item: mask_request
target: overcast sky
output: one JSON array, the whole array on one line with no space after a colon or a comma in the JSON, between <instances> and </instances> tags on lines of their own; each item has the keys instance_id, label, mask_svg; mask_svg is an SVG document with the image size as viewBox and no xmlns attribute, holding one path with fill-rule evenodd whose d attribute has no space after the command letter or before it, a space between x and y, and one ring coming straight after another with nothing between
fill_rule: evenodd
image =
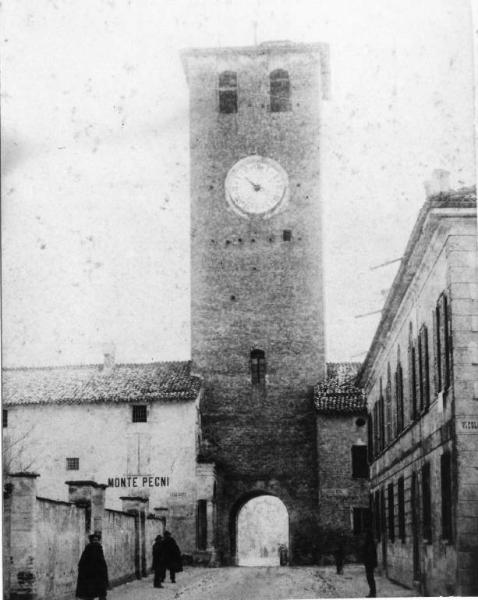
<instances>
[{"instance_id":1,"label":"overcast sky","mask_svg":"<svg viewBox=\"0 0 478 600\"><path fill-rule=\"evenodd\" d=\"M400 257L424 197L423 183L435 168L449 169L453 187L474 184L473 131L472 23L466 0L85 0L8 0L3 3L2 27L3 261L3 361L6 366L101 362L103 342L115 342L118 362L135 362L190 358L188 92L179 57L181 47L254 44L254 25L257 21L257 41L284 40L330 43L332 96L323 109L323 187L327 360L362 360L369 345L380 315L357 319L356 315L380 309L398 264L373 271L369 267Z\"/></svg>"}]
</instances>

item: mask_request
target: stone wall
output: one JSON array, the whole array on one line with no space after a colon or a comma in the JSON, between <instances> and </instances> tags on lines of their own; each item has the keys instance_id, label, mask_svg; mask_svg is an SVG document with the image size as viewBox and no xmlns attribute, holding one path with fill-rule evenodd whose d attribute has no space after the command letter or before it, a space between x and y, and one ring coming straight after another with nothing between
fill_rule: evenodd
<instances>
[{"instance_id":1,"label":"stone wall","mask_svg":"<svg viewBox=\"0 0 478 600\"><path fill-rule=\"evenodd\" d=\"M102 542L106 561L108 568L109 579L112 586L119 585L125 582L136 578L135 561L135 540L137 525L135 521L135 517L127 513L106 509L104 512L102 538Z\"/></svg>"},{"instance_id":2,"label":"stone wall","mask_svg":"<svg viewBox=\"0 0 478 600\"><path fill-rule=\"evenodd\" d=\"M146 520L146 500L129 498L125 506L130 512L104 510L104 487L92 482L69 482L69 494L72 502L57 501L37 496L37 474L19 473L8 476L5 495L3 554L4 580L4 599L9 600L70 600L75 594L80 556L94 527L102 533L102 543L109 573L110 585L115 586L134 578L146 576L152 564L151 548L154 537L164 529L164 520L151 514Z\"/></svg>"}]
</instances>

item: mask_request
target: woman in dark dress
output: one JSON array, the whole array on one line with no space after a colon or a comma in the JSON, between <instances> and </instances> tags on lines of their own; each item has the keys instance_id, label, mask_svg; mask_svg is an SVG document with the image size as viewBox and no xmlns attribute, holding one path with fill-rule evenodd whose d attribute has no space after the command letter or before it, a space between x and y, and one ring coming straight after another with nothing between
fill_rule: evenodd
<instances>
[{"instance_id":1,"label":"woman in dark dress","mask_svg":"<svg viewBox=\"0 0 478 600\"><path fill-rule=\"evenodd\" d=\"M95 533L89 536L89 542L86 546L81 556L78 567L78 574L76 596L83 600L93 600L94 598L105 599L107 594L107 589L109 585L107 567L100 541L100 534Z\"/></svg>"}]
</instances>

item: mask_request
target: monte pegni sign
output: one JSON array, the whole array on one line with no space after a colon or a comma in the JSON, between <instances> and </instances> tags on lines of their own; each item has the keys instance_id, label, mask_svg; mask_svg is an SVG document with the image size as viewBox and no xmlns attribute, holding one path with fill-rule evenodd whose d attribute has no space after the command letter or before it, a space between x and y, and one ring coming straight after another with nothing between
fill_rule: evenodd
<instances>
[{"instance_id":1,"label":"monte pegni sign","mask_svg":"<svg viewBox=\"0 0 478 600\"><path fill-rule=\"evenodd\" d=\"M144 476L138 475L136 476L129 476L108 478L108 487L119 487L123 488L128 487L136 488L145 487L169 487L170 479L168 476Z\"/></svg>"}]
</instances>

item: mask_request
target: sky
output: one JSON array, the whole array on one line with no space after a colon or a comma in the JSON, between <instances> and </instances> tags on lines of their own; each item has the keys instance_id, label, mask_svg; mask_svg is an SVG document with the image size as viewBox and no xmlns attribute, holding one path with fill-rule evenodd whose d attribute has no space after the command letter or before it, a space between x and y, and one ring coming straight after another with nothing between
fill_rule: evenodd
<instances>
[{"instance_id":1,"label":"sky","mask_svg":"<svg viewBox=\"0 0 478 600\"><path fill-rule=\"evenodd\" d=\"M101 362L105 344L115 344L118 363L190 358L190 328L188 91L179 56L182 47L250 45L270 40L329 43L331 59L331 97L323 106L322 175L327 361L363 360L381 315L355 316L380 310L399 263L371 271L371 267L400 257L425 196L423 183L437 167L449 170L452 188L474 184L473 108L473 29L468 1L462 0L88 0L6 0L1 22L3 366L37 366Z\"/></svg>"}]
</instances>

